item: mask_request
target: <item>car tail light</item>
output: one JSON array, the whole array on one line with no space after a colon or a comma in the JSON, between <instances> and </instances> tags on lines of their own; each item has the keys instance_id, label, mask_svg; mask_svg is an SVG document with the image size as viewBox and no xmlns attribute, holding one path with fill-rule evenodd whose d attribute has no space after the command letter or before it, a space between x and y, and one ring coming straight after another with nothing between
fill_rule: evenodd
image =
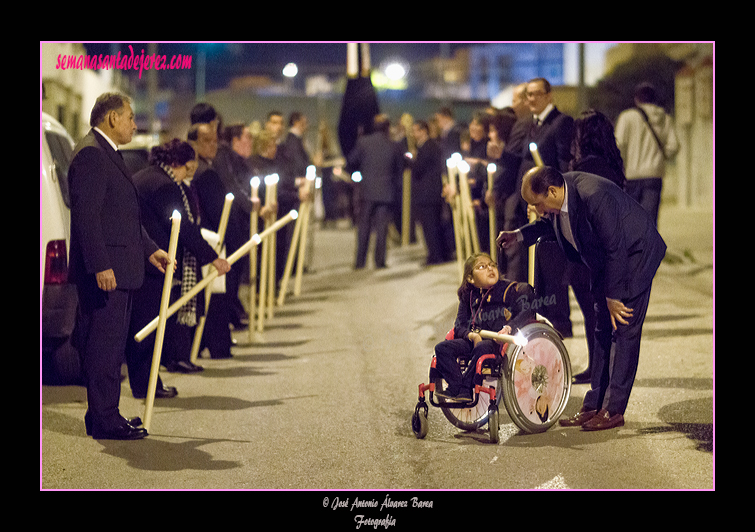
<instances>
[{"instance_id":1,"label":"car tail light","mask_svg":"<svg viewBox=\"0 0 755 532\"><path fill-rule=\"evenodd\" d=\"M48 243L46 248L45 271L45 275L44 280L45 284L61 284L67 282L67 257L66 244L65 240L53 240Z\"/></svg>"}]
</instances>

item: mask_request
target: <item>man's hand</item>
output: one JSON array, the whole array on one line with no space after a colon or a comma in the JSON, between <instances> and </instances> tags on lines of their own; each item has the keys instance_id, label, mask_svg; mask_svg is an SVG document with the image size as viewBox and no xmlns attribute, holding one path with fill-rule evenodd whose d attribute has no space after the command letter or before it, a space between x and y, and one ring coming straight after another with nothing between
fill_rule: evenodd
<instances>
[{"instance_id":1,"label":"man's hand","mask_svg":"<svg viewBox=\"0 0 755 532\"><path fill-rule=\"evenodd\" d=\"M113 269L109 269L104 271L96 273L96 279L98 287L102 290L108 292L114 291L117 285Z\"/></svg>"},{"instance_id":2,"label":"man's hand","mask_svg":"<svg viewBox=\"0 0 755 532\"><path fill-rule=\"evenodd\" d=\"M496 240L497 245L502 248L507 248L512 245L517 243L517 236L515 231L501 231L498 236Z\"/></svg>"},{"instance_id":3,"label":"man's hand","mask_svg":"<svg viewBox=\"0 0 755 532\"><path fill-rule=\"evenodd\" d=\"M219 257L212 262L212 264L221 276L229 272L232 266L224 259Z\"/></svg>"},{"instance_id":4,"label":"man's hand","mask_svg":"<svg viewBox=\"0 0 755 532\"><path fill-rule=\"evenodd\" d=\"M158 250L149 257L150 263L154 265L162 274L166 273L166 270L171 261L168 254L163 250ZM175 272L177 262L173 261L173 271Z\"/></svg>"},{"instance_id":5,"label":"man's hand","mask_svg":"<svg viewBox=\"0 0 755 532\"><path fill-rule=\"evenodd\" d=\"M616 299L606 298L608 309L610 316L613 329L617 329L616 321L623 325L629 325L627 318L633 318L633 309L627 308L621 301Z\"/></svg>"}]
</instances>

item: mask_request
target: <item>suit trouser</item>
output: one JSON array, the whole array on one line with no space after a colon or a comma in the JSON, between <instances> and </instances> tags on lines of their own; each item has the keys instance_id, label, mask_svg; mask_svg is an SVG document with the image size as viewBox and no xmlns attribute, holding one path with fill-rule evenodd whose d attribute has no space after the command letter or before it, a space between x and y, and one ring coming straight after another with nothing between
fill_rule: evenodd
<instances>
[{"instance_id":1,"label":"suit trouser","mask_svg":"<svg viewBox=\"0 0 755 532\"><path fill-rule=\"evenodd\" d=\"M75 347L79 349L87 392L88 410L93 425L105 430L111 430L120 426L124 420L119 411L119 405L121 386L121 367L124 361L127 336L131 317L132 292L127 290L117 290L107 293L100 291L95 297L79 291L80 300L75 333Z\"/></svg>"},{"instance_id":2,"label":"suit trouser","mask_svg":"<svg viewBox=\"0 0 755 532\"><path fill-rule=\"evenodd\" d=\"M623 325L617 322L617 331L613 330L604 294L598 289L594 294L595 298L596 320L594 352L594 366L591 373L591 389L585 396L583 406L584 410L594 410L607 409L611 415L624 414L634 382L638 365L642 327L644 322L650 297L651 288L649 285L646 290L633 298L621 301L627 307L633 309L633 317L627 320L630 325Z\"/></svg>"},{"instance_id":3,"label":"suit trouser","mask_svg":"<svg viewBox=\"0 0 755 532\"><path fill-rule=\"evenodd\" d=\"M427 263L432 264L444 262L448 254L446 253L443 239L441 221L441 212L442 206L439 202L438 204L424 204L414 205L413 209L416 218L420 223L427 248Z\"/></svg>"},{"instance_id":4,"label":"suit trouser","mask_svg":"<svg viewBox=\"0 0 755 532\"><path fill-rule=\"evenodd\" d=\"M386 264L386 257L388 225L391 217L390 207L390 203L382 203L365 201L361 204L359 217L356 267L361 268L365 266L369 245L370 235L373 229L376 234L376 238L374 259L376 267L384 267Z\"/></svg>"},{"instance_id":5,"label":"suit trouser","mask_svg":"<svg viewBox=\"0 0 755 532\"><path fill-rule=\"evenodd\" d=\"M493 340L482 340L474 347L470 340L459 338L451 340L446 340L436 345L435 349L436 361L436 369L448 384L447 391L452 394L471 390L476 369L477 361L483 354L500 353L502 347ZM462 373L456 358L471 354L465 373Z\"/></svg>"},{"instance_id":6,"label":"suit trouser","mask_svg":"<svg viewBox=\"0 0 755 532\"><path fill-rule=\"evenodd\" d=\"M570 317L570 308L568 288L569 282L568 274L569 270L569 263L563 250L556 241L541 240L536 245L535 274L535 291L538 296L553 297L555 304L542 307L539 312L552 322L554 327L565 337L570 337L572 332L572 325ZM524 246L513 246L528 252Z\"/></svg>"}]
</instances>

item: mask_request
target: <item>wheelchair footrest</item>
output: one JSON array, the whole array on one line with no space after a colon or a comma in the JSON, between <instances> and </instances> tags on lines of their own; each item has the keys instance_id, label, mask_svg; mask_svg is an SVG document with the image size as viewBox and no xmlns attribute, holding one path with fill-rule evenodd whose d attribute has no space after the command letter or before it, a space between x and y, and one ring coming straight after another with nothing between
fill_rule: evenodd
<instances>
[{"instance_id":1,"label":"wheelchair footrest","mask_svg":"<svg viewBox=\"0 0 755 532\"><path fill-rule=\"evenodd\" d=\"M419 385L419 397L420 399L424 399L425 393L427 391L434 392L435 388L435 384L433 383L425 384L423 383Z\"/></svg>"},{"instance_id":2,"label":"wheelchair footrest","mask_svg":"<svg viewBox=\"0 0 755 532\"><path fill-rule=\"evenodd\" d=\"M475 385L475 394L486 393L490 396L491 402L495 402L496 398L496 389L493 387L487 387L480 385Z\"/></svg>"}]
</instances>

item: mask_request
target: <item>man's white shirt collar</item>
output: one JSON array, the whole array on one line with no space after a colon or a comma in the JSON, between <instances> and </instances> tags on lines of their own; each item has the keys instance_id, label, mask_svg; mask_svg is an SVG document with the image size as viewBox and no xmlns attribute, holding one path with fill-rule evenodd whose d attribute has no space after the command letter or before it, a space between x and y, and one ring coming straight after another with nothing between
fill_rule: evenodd
<instances>
[{"instance_id":1,"label":"man's white shirt collar","mask_svg":"<svg viewBox=\"0 0 755 532\"><path fill-rule=\"evenodd\" d=\"M548 115L554 108L554 105L551 103L546 106L546 107L540 114L536 115L533 116L538 119L540 123L543 123L545 119Z\"/></svg>"},{"instance_id":2,"label":"man's white shirt collar","mask_svg":"<svg viewBox=\"0 0 755 532\"><path fill-rule=\"evenodd\" d=\"M94 126L93 129L103 136L113 148L116 151L118 151L118 145L114 142L101 130L98 127Z\"/></svg>"}]
</instances>

